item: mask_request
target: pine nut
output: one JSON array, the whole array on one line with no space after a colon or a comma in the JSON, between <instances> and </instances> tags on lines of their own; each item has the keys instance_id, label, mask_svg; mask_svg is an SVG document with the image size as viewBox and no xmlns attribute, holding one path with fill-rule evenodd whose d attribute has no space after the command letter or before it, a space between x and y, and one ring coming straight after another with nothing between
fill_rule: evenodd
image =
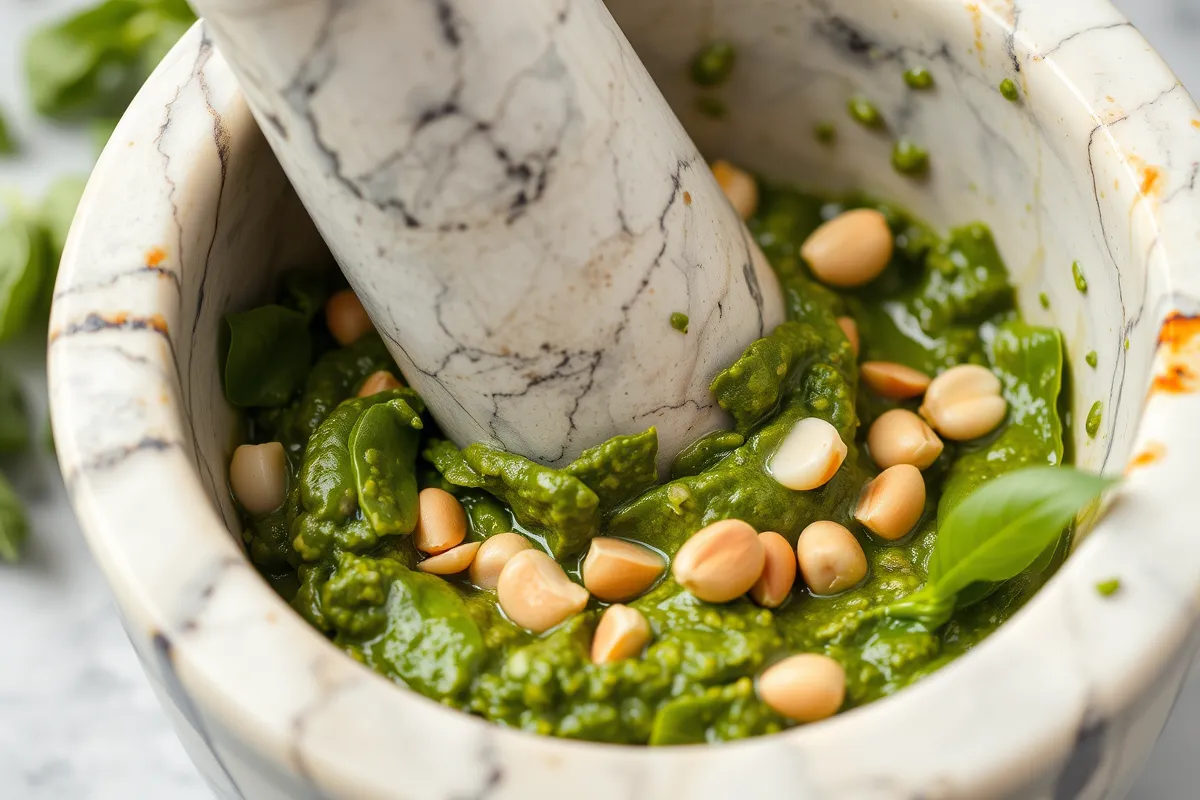
<instances>
[{"instance_id":1,"label":"pine nut","mask_svg":"<svg viewBox=\"0 0 1200 800\"><path fill-rule=\"evenodd\" d=\"M868 430L867 443L872 458L879 467L884 469L899 464L909 464L923 470L932 465L944 449L944 444L929 426L916 413L903 409L892 409L879 416Z\"/></svg>"},{"instance_id":2,"label":"pine nut","mask_svg":"<svg viewBox=\"0 0 1200 800\"><path fill-rule=\"evenodd\" d=\"M417 568L423 572L436 575L451 575L459 573L468 568L473 562L481 546L481 542L470 542L452 548L438 555L432 556L418 563Z\"/></svg>"},{"instance_id":3,"label":"pine nut","mask_svg":"<svg viewBox=\"0 0 1200 800\"><path fill-rule=\"evenodd\" d=\"M637 610L621 604L615 604L606 609L602 615L594 634L591 649L591 661L597 664L607 664L639 655L651 638L650 626L644 616Z\"/></svg>"},{"instance_id":4,"label":"pine nut","mask_svg":"<svg viewBox=\"0 0 1200 800\"><path fill-rule=\"evenodd\" d=\"M862 286L877 277L890 261L893 249L893 237L883 214L873 209L853 209L842 213L821 225L809 235L800 248L801 256L819 280L829 285L844 288Z\"/></svg>"},{"instance_id":5,"label":"pine nut","mask_svg":"<svg viewBox=\"0 0 1200 800\"><path fill-rule=\"evenodd\" d=\"M926 495L924 482L920 470L910 464L899 464L888 468L865 486L860 496L854 516L859 522L884 539L895 540L902 538L916 525L922 515Z\"/></svg>"},{"instance_id":6,"label":"pine nut","mask_svg":"<svg viewBox=\"0 0 1200 800\"><path fill-rule=\"evenodd\" d=\"M818 521L810 524L802 531L797 542L796 555L800 571L804 581L813 593L819 595L832 595L857 586L866 576L868 569L867 559L860 543L848 529L834 521Z\"/></svg>"},{"instance_id":7,"label":"pine nut","mask_svg":"<svg viewBox=\"0 0 1200 800\"><path fill-rule=\"evenodd\" d=\"M262 516L275 510L283 504L287 490L288 472L286 455L282 444L277 441L256 445L242 445L236 448L230 464L229 475L230 488L235 498L245 511L252 516Z\"/></svg>"},{"instance_id":8,"label":"pine nut","mask_svg":"<svg viewBox=\"0 0 1200 800\"><path fill-rule=\"evenodd\" d=\"M931 383L931 379L924 373L901 364L891 362L871 361L860 364L860 372L863 382L875 393L885 398L896 400L907 399L921 395Z\"/></svg>"},{"instance_id":9,"label":"pine nut","mask_svg":"<svg viewBox=\"0 0 1200 800\"><path fill-rule=\"evenodd\" d=\"M666 563L658 553L642 545L609 537L598 537L593 539L582 565L583 584L592 595L605 602L622 602L636 597L651 587L665 573Z\"/></svg>"},{"instance_id":10,"label":"pine nut","mask_svg":"<svg viewBox=\"0 0 1200 800\"><path fill-rule=\"evenodd\" d=\"M357 393L357 397L367 397L385 391L400 388L403 384L392 375L392 373L386 370L380 370L369 375L364 381Z\"/></svg>"},{"instance_id":11,"label":"pine nut","mask_svg":"<svg viewBox=\"0 0 1200 800\"><path fill-rule=\"evenodd\" d=\"M365 309L356 294L351 289L344 289L333 294L327 301L325 307L326 325L336 341L343 346L349 346L373 329L373 325Z\"/></svg>"},{"instance_id":12,"label":"pine nut","mask_svg":"<svg viewBox=\"0 0 1200 800\"><path fill-rule=\"evenodd\" d=\"M430 487L420 491L419 498L418 520L413 536L413 541L418 550L427 554L436 555L455 547L464 541L467 529L467 519L463 507L454 496L439 488Z\"/></svg>"},{"instance_id":13,"label":"pine nut","mask_svg":"<svg viewBox=\"0 0 1200 800\"><path fill-rule=\"evenodd\" d=\"M589 597L587 589L572 582L558 563L541 550L529 549L516 554L509 559L500 573L497 584L498 601L503 611L514 623L535 633L541 633L561 623L586 607Z\"/></svg>"},{"instance_id":14,"label":"pine nut","mask_svg":"<svg viewBox=\"0 0 1200 800\"><path fill-rule=\"evenodd\" d=\"M798 421L789 432L768 465L769 473L782 485L793 490L811 490L822 486L830 480L840 467L847 453L847 448L837 431L831 424L819 418L810 417Z\"/></svg>"},{"instance_id":15,"label":"pine nut","mask_svg":"<svg viewBox=\"0 0 1200 800\"><path fill-rule=\"evenodd\" d=\"M769 667L759 678L758 692L763 702L780 714L800 722L813 722L833 716L841 707L845 694L845 671L837 661L825 655L808 653L791 656Z\"/></svg>"},{"instance_id":16,"label":"pine nut","mask_svg":"<svg viewBox=\"0 0 1200 800\"><path fill-rule=\"evenodd\" d=\"M963 363L938 375L929 386L919 412L941 435L952 440L965 441L981 437L992 431L1002 423L1007 413L1007 403L1001 394L1002 386L997 376L984 366Z\"/></svg>"},{"instance_id":17,"label":"pine nut","mask_svg":"<svg viewBox=\"0 0 1200 800\"><path fill-rule=\"evenodd\" d=\"M758 190L756 181L751 175L727 162L722 160L715 160L711 166L712 173L729 201L743 220L747 219L752 216L757 207L758 199Z\"/></svg>"},{"instance_id":18,"label":"pine nut","mask_svg":"<svg viewBox=\"0 0 1200 800\"><path fill-rule=\"evenodd\" d=\"M711 524L697 532L682 545L675 557L672 569L676 581L699 599L712 603L728 602L747 592L761 576L765 565L765 552L754 528L739 519L728 519Z\"/></svg>"},{"instance_id":19,"label":"pine nut","mask_svg":"<svg viewBox=\"0 0 1200 800\"><path fill-rule=\"evenodd\" d=\"M750 590L751 597L758 605L769 608L775 608L781 605L790 593L795 580L797 569L797 560L791 546L783 536L775 532L763 532L757 535L764 549L765 559L762 574Z\"/></svg>"},{"instance_id":20,"label":"pine nut","mask_svg":"<svg viewBox=\"0 0 1200 800\"><path fill-rule=\"evenodd\" d=\"M853 318L848 316L837 317L836 322L847 338L851 345L853 353L857 357L860 352L860 342L857 324Z\"/></svg>"},{"instance_id":21,"label":"pine nut","mask_svg":"<svg viewBox=\"0 0 1200 800\"><path fill-rule=\"evenodd\" d=\"M496 588L499 575L507 561L519 552L533 548L532 543L520 534L509 532L492 535L483 542L470 567L469 576L472 582L481 589L492 590Z\"/></svg>"}]
</instances>

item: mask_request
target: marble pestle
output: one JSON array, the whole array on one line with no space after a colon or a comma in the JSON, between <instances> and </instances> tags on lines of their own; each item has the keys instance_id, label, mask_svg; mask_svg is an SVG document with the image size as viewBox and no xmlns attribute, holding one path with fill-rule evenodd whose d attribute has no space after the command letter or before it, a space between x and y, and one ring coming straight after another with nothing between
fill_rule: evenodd
<instances>
[{"instance_id":1,"label":"marble pestle","mask_svg":"<svg viewBox=\"0 0 1200 800\"><path fill-rule=\"evenodd\" d=\"M459 444L487 441L549 465L561 465L607 437L658 427L661 467L685 444L728 423L707 389L713 376L784 318L775 277L706 165L601 0L192 0L221 52L234 68L253 112L288 176L410 383L423 395L443 430ZM688 315L686 334L671 326L672 313Z\"/></svg>"}]
</instances>

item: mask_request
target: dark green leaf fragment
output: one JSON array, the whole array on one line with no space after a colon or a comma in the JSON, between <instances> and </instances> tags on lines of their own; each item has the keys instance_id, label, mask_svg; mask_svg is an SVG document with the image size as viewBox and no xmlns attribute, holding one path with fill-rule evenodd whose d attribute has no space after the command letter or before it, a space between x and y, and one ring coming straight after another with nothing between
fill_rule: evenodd
<instances>
[{"instance_id":1,"label":"dark green leaf fragment","mask_svg":"<svg viewBox=\"0 0 1200 800\"><path fill-rule=\"evenodd\" d=\"M30 437L30 422L25 402L18 379L6 369L0 368L0 453L14 453L24 450L28 445Z\"/></svg>"},{"instance_id":2,"label":"dark green leaf fragment","mask_svg":"<svg viewBox=\"0 0 1200 800\"><path fill-rule=\"evenodd\" d=\"M8 340L23 330L37 305L44 276L47 270L47 255L46 236L40 225L24 210L14 209L5 221L0 224L0 341Z\"/></svg>"},{"instance_id":3,"label":"dark green leaf fragment","mask_svg":"<svg viewBox=\"0 0 1200 800\"><path fill-rule=\"evenodd\" d=\"M354 467L359 507L377 535L406 534L413 532L417 520L418 496L415 463L420 431L423 427L420 415L401 397L386 403L372 406L362 413L350 435L349 448Z\"/></svg>"},{"instance_id":4,"label":"dark green leaf fragment","mask_svg":"<svg viewBox=\"0 0 1200 800\"><path fill-rule=\"evenodd\" d=\"M312 343L307 321L302 313L277 305L266 305L245 312L226 315L225 320L229 337L224 369L226 397L231 404L241 407L281 406L288 402L304 382L310 368Z\"/></svg>"},{"instance_id":5,"label":"dark green leaf fragment","mask_svg":"<svg viewBox=\"0 0 1200 800\"><path fill-rule=\"evenodd\" d=\"M0 561L13 563L18 560L28 535L28 522L24 506L7 479L0 473Z\"/></svg>"}]
</instances>

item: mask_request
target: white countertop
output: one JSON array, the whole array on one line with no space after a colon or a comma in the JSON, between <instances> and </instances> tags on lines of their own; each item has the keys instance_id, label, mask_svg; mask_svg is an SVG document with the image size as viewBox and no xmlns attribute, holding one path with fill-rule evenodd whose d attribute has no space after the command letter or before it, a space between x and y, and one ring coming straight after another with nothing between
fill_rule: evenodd
<instances>
[{"instance_id":1,"label":"white countertop","mask_svg":"<svg viewBox=\"0 0 1200 800\"><path fill-rule=\"evenodd\" d=\"M173 735L148 686L122 630L109 593L77 528L52 456L41 447L34 453L2 464L30 508L32 533L25 560L16 567L0 566L0 622L4 628L4 643L0 648L0 798L39 800L126 800L133 797L184 800L211 796ZM20 75L21 42L32 25L94 0L0 0L0 106L25 146L20 160L0 160L0 187L15 186L33 194L59 173L87 171L94 157L86 137L74 131L35 123L28 108ZM1130 796L1139 800L1172 800L1196 795L1200 780L1200 760L1193 755L1200 744L1200 670L1194 669L1148 766ZM1200 54L1193 46L1200 34L1200 0L1116 0L1172 65L1184 84L1200 92ZM43 338L35 334L22 341L0 347L0 362L19 371L39 432L46 416Z\"/></svg>"}]
</instances>

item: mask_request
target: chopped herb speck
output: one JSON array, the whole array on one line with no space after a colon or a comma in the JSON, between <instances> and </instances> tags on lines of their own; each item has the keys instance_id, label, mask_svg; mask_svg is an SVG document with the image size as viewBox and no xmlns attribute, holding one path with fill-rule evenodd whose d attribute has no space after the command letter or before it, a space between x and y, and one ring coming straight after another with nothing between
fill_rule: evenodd
<instances>
[{"instance_id":1,"label":"chopped herb speck","mask_svg":"<svg viewBox=\"0 0 1200 800\"><path fill-rule=\"evenodd\" d=\"M687 333L689 320L688 315L679 312L671 313L670 320L670 324L674 329L683 333Z\"/></svg>"},{"instance_id":2,"label":"chopped herb speck","mask_svg":"<svg viewBox=\"0 0 1200 800\"><path fill-rule=\"evenodd\" d=\"M1098 432L1101 421L1102 413L1102 405L1101 401L1095 401L1091 407L1087 415L1085 422L1085 429L1089 438L1094 438Z\"/></svg>"},{"instance_id":3,"label":"chopped herb speck","mask_svg":"<svg viewBox=\"0 0 1200 800\"><path fill-rule=\"evenodd\" d=\"M1085 356L1085 361L1090 367L1095 368L1098 362L1098 356L1095 350L1088 352Z\"/></svg>"},{"instance_id":4,"label":"chopped herb speck","mask_svg":"<svg viewBox=\"0 0 1200 800\"><path fill-rule=\"evenodd\" d=\"M731 43L724 41L714 41L702 48L693 59L690 70L692 79L699 86L716 86L726 81L732 72L736 61L736 49Z\"/></svg>"},{"instance_id":5,"label":"chopped herb speck","mask_svg":"<svg viewBox=\"0 0 1200 800\"><path fill-rule=\"evenodd\" d=\"M853 95L848 101L847 107L850 115L855 121L868 128L881 129L886 126L884 120L877 106L873 102L861 95Z\"/></svg>"},{"instance_id":6,"label":"chopped herb speck","mask_svg":"<svg viewBox=\"0 0 1200 800\"><path fill-rule=\"evenodd\" d=\"M820 122L814 128L814 134L817 141L823 144L831 144L835 142L837 137L837 131L835 125L831 122Z\"/></svg>"},{"instance_id":7,"label":"chopped herb speck","mask_svg":"<svg viewBox=\"0 0 1200 800\"><path fill-rule=\"evenodd\" d=\"M1087 282L1078 261L1072 262L1072 272L1076 289L1082 293L1086 293L1088 288Z\"/></svg>"},{"instance_id":8,"label":"chopped herb speck","mask_svg":"<svg viewBox=\"0 0 1200 800\"><path fill-rule=\"evenodd\" d=\"M1110 578L1096 584L1096 589L1099 594L1105 597L1111 596L1120 590L1121 584L1119 578Z\"/></svg>"},{"instance_id":9,"label":"chopped herb speck","mask_svg":"<svg viewBox=\"0 0 1200 800\"><path fill-rule=\"evenodd\" d=\"M1050 298L1046 292L1041 292L1039 295L1039 302L1043 309L1049 309L1051 304L1050 303Z\"/></svg>"},{"instance_id":10,"label":"chopped herb speck","mask_svg":"<svg viewBox=\"0 0 1200 800\"><path fill-rule=\"evenodd\" d=\"M999 85L999 90L1003 97L1011 102L1015 102L1019 100L1019 92L1015 82L1008 78L1004 78Z\"/></svg>"},{"instance_id":11,"label":"chopped herb speck","mask_svg":"<svg viewBox=\"0 0 1200 800\"><path fill-rule=\"evenodd\" d=\"M1130 340L1127 338L1125 338L1123 348L1124 346L1124 350L1128 351L1130 346Z\"/></svg>"},{"instance_id":12,"label":"chopped herb speck","mask_svg":"<svg viewBox=\"0 0 1200 800\"><path fill-rule=\"evenodd\" d=\"M897 172L908 175L921 175L928 171L928 164L929 158L928 153L924 148L907 138L902 138L894 144L892 154L892 164Z\"/></svg>"},{"instance_id":13,"label":"chopped herb speck","mask_svg":"<svg viewBox=\"0 0 1200 800\"><path fill-rule=\"evenodd\" d=\"M903 77L906 84L911 88L921 90L933 87L934 82L933 77L929 70L922 66L915 66L905 71Z\"/></svg>"}]
</instances>

